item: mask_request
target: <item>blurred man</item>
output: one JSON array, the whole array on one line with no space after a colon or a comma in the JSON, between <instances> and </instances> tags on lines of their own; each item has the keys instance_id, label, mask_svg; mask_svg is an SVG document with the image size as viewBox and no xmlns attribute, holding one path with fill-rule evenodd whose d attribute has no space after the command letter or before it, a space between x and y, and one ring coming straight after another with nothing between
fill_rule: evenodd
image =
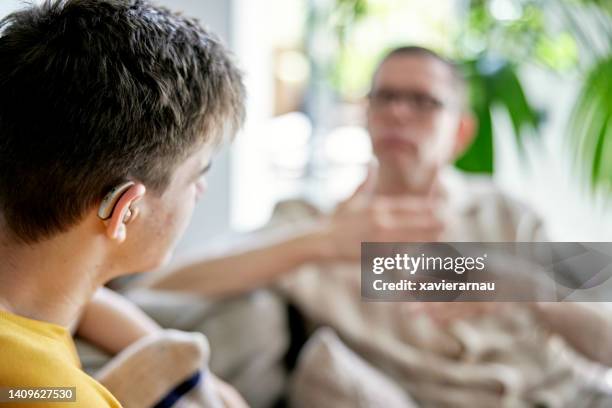
<instances>
[{"instance_id":1,"label":"blurred man","mask_svg":"<svg viewBox=\"0 0 612 408\"><path fill-rule=\"evenodd\" d=\"M530 210L502 194L487 178L463 175L453 170L451 164L473 139L475 123L467 107L465 83L457 67L426 48L404 47L391 51L379 65L373 77L367 108L367 124L376 161L365 182L329 216L304 202L294 201L278 205L270 228L278 234L269 244L256 243L242 252L190 261L155 278L152 287L217 295L240 292L280 280L280 291L304 314L310 327L329 326L359 355L346 356L346 348L329 344L341 341L326 335L315 335L300 359L295 389L297 406L336 406L348 401L359 405L378 398L384 392L368 386L368 379L358 378L365 364L370 364L367 373L377 372L376 381L399 385L420 403L429 406L473 406L532 405L563 406L577 394L578 386L572 379L571 363L560 357L558 340L540 326L530 308L487 304L480 305L455 303L421 306L410 303L367 303L361 302L358 242L378 240L427 242L434 241L535 241L544 238L542 224ZM373 232L387 231L390 225L398 229L392 236ZM279 225L292 230L292 235L279 233ZM359 361L352 370L347 361ZM332 382L322 390L319 384Z\"/></svg>"},{"instance_id":2,"label":"blurred man","mask_svg":"<svg viewBox=\"0 0 612 408\"><path fill-rule=\"evenodd\" d=\"M457 303L419 305L411 303L362 302L359 267L353 264L334 262L307 266L283 281L283 290L313 324L330 326L360 356L387 375L390 382L400 384L418 403L427 406L501 406L505 404L549 404L548 394L552 388L563 387L570 394L576 391L566 380L570 366L555 362L554 352L529 310L519 307ZM413 241L534 241L543 237L542 225L532 212L504 195L486 178L463 175L453 170L451 164L471 142L476 127L467 106L464 80L455 66L427 49L415 47L402 47L392 51L382 60L373 77L367 110L367 125L378 167L362 190L370 191L371 197L395 197L411 203L414 218L422 225L442 224L441 233L433 239L422 234ZM324 336L316 336L298 370L297 388L300 400L306 399L318 375L309 362L307 356L316 356L316 347L334 350ZM287 209L293 218L300 209ZM496 343L499 338L505 338L506 344Z\"/></svg>"}]
</instances>

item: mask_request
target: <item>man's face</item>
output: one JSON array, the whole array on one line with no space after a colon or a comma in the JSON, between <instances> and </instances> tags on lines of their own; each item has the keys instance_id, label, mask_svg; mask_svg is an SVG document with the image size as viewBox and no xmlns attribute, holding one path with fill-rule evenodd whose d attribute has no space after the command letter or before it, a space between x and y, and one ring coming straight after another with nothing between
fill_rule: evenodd
<instances>
[{"instance_id":1,"label":"man's face","mask_svg":"<svg viewBox=\"0 0 612 408\"><path fill-rule=\"evenodd\" d=\"M457 143L457 135L462 112L455 80L449 67L442 62L428 56L420 55L399 56L392 56L381 65L374 78L367 113L367 126L372 141L374 153L380 164L398 168L403 171L412 170L416 175L419 171L442 167L453 159Z\"/></svg>"},{"instance_id":2,"label":"man's face","mask_svg":"<svg viewBox=\"0 0 612 408\"><path fill-rule=\"evenodd\" d=\"M178 166L166 191L160 196L148 192L137 205L140 211L139 215L132 225L128 225L127 241L122 245L124 258L129 265L125 265L132 273L154 269L164 264L169 260L176 245L186 229L190 221L197 201L206 189L205 173L210 166L212 148L207 146L200 149Z\"/></svg>"}]
</instances>

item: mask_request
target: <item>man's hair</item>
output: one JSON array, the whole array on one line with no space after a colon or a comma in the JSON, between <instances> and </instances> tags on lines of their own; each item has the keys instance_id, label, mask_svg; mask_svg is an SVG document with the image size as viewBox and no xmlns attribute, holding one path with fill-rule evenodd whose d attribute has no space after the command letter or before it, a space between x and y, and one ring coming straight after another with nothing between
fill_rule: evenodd
<instances>
[{"instance_id":1,"label":"man's hair","mask_svg":"<svg viewBox=\"0 0 612 408\"><path fill-rule=\"evenodd\" d=\"M224 46L195 20L179 16L141 0L49 0L38 6L30 6L0 20L0 219L10 237L21 242L32 243L66 230L80 221L87 211L95 206L112 187L125 180L139 180L154 194L161 195L167 187L176 168L190 155L205 144L217 145L225 134L234 134L244 119L244 90L241 75Z\"/></svg>"},{"instance_id":2,"label":"man's hair","mask_svg":"<svg viewBox=\"0 0 612 408\"><path fill-rule=\"evenodd\" d=\"M441 63L447 67L451 76L452 82L457 92L458 98L463 109L467 108L467 100L466 91L467 86L465 77L460 67L453 61L443 57L437 53L427 48L411 45L406 46L401 46L388 51L377 66L375 75L383 64L390 59L396 57L408 57L413 56L430 58Z\"/></svg>"}]
</instances>

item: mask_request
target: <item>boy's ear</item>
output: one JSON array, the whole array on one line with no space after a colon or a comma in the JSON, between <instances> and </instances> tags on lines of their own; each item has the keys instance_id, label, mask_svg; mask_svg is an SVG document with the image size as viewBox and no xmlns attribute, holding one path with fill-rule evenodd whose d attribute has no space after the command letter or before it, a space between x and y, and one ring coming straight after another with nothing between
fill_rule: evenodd
<instances>
[{"instance_id":1,"label":"boy's ear","mask_svg":"<svg viewBox=\"0 0 612 408\"><path fill-rule=\"evenodd\" d=\"M471 144L476 134L476 129L477 123L476 119L473 114L467 112L462 114L457 131L456 138L454 153L454 157L456 158L463 154Z\"/></svg>"},{"instance_id":2,"label":"boy's ear","mask_svg":"<svg viewBox=\"0 0 612 408\"><path fill-rule=\"evenodd\" d=\"M120 186L112 190L103 201L98 215L102 218L101 214L105 204L107 205L105 222L106 234L109 239L117 241L119 243L125 241L127 234L127 225L132 222L138 217L139 211L134 204L144 196L146 189L143 184L131 182Z\"/></svg>"}]
</instances>

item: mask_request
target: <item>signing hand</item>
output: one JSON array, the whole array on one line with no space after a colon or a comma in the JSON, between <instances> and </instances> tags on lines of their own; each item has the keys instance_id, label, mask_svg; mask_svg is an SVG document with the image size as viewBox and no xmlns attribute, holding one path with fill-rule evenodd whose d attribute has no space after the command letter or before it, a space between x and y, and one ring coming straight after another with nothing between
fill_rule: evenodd
<instances>
[{"instance_id":1,"label":"signing hand","mask_svg":"<svg viewBox=\"0 0 612 408\"><path fill-rule=\"evenodd\" d=\"M360 258L361 242L430 242L439 240L444 229L444 223L439 214L440 199L435 197L399 196L374 196L375 170L371 170L366 179L357 189L353 195L339 205L329 220L326 237L330 250L330 255L336 259L355 260Z\"/></svg>"}]
</instances>

